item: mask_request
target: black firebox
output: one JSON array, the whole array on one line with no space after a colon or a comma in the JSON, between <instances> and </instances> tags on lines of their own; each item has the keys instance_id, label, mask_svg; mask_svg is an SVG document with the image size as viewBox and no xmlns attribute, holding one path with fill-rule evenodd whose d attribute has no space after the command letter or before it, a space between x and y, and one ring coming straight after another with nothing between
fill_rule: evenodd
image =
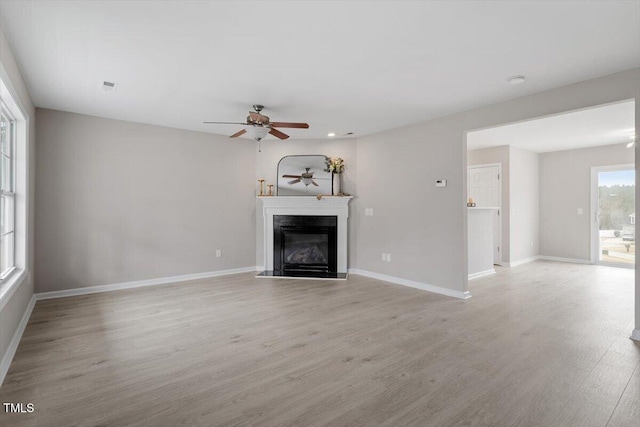
<instances>
[{"instance_id":1,"label":"black firebox","mask_svg":"<svg viewBox=\"0 0 640 427\"><path fill-rule=\"evenodd\" d=\"M309 277L333 277L337 272L337 216L274 215L274 275Z\"/></svg>"}]
</instances>

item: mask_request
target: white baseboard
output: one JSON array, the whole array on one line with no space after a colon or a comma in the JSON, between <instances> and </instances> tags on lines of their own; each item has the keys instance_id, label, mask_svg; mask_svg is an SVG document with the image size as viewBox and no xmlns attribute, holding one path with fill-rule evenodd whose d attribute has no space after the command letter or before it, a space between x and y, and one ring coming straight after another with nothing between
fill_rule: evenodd
<instances>
[{"instance_id":1,"label":"white baseboard","mask_svg":"<svg viewBox=\"0 0 640 427\"><path fill-rule=\"evenodd\" d=\"M492 267L492 269L474 273L468 275L468 280L472 280L478 278L490 275L496 274L495 268L494 270Z\"/></svg>"},{"instance_id":2,"label":"white baseboard","mask_svg":"<svg viewBox=\"0 0 640 427\"><path fill-rule=\"evenodd\" d=\"M35 294L33 295L16 329L7 349L0 362L0 387L4 380L19 344L34 307L36 300Z\"/></svg>"},{"instance_id":3,"label":"white baseboard","mask_svg":"<svg viewBox=\"0 0 640 427\"><path fill-rule=\"evenodd\" d=\"M471 298L471 293L468 291L464 292L414 281L410 280L362 270L358 269L349 269L349 274L355 274L380 280L392 283L419 289L452 297L463 299Z\"/></svg>"},{"instance_id":4,"label":"white baseboard","mask_svg":"<svg viewBox=\"0 0 640 427\"><path fill-rule=\"evenodd\" d=\"M512 262L501 262L500 264L501 266L510 267L514 267L528 263L533 262L539 259L541 259L541 256L533 256L535 257L531 257L519 260Z\"/></svg>"},{"instance_id":5,"label":"white baseboard","mask_svg":"<svg viewBox=\"0 0 640 427\"><path fill-rule=\"evenodd\" d=\"M81 295L105 292L125 289L129 289L148 286L168 284L170 283L194 280L214 277L255 271L255 266L225 270L168 277L120 283L95 286L72 289L39 293L35 294L36 299L40 300L58 298Z\"/></svg>"},{"instance_id":6,"label":"white baseboard","mask_svg":"<svg viewBox=\"0 0 640 427\"><path fill-rule=\"evenodd\" d=\"M256 272L261 272L267 269L263 266L256 266L255 269Z\"/></svg>"},{"instance_id":7,"label":"white baseboard","mask_svg":"<svg viewBox=\"0 0 640 427\"><path fill-rule=\"evenodd\" d=\"M638 341L640 341L640 329L634 329L630 338L633 340Z\"/></svg>"},{"instance_id":8,"label":"white baseboard","mask_svg":"<svg viewBox=\"0 0 640 427\"><path fill-rule=\"evenodd\" d=\"M592 264L590 260L578 259L568 258L549 256L540 256L539 259L551 261L570 263L587 264Z\"/></svg>"}]
</instances>

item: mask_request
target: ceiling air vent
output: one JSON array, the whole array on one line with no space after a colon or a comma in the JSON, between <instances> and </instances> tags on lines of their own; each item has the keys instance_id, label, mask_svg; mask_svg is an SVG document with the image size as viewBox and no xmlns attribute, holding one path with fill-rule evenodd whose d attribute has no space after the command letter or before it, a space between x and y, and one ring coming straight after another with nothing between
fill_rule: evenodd
<instances>
[{"instance_id":1,"label":"ceiling air vent","mask_svg":"<svg viewBox=\"0 0 640 427\"><path fill-rule=\"evenodd\" d=\"M103 81L102 86L103 90L107 91L108 92L115 91L117 87L117 83L113 82L105 81Z\"/></svg>"}]
</instances>

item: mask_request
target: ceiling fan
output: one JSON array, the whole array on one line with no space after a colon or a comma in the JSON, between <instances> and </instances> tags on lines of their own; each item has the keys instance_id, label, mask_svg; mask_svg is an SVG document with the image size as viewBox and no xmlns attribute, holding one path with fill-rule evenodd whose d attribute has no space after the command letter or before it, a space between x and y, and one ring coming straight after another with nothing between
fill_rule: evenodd
<instances>
[{"instance_id":1,"label":"ceiling fan","mask_svg":"<svg viewBox=\"0 0 640 427\"><path fill-rule=\"evenodd\" d=\"M225 122L205 121L204 124L232 124L248 126L248 128L239 131L230 136L230 138L235 138L247 133L254 139L259 141L268 134L270 134L282 140L289 138L289 136L275 128L302 128L306 129L310 126L306 123L275 122L271 122L268 116L262 115L261 112L264 108L264 105L256 104L252 106L255 111L250 111L246 119L246 123L232 122Z\"/></svg>"},{"instance_id":2,"label":"ceiling fan","mask_svg":"<svg viewBox=\"0 0 640 427\"><path fill-rule=\"evenodd\" d=\"M296 178L293 180L288 182L289 185L292 185L301 182L306 186L311 184L315 186L320 186L314 181L313 176L314 172L309 172L311 168L305 168L307 172L304 172L300 175L288 175L286 174L281 177L286 178Z\"/></svg>"}]
</instances>

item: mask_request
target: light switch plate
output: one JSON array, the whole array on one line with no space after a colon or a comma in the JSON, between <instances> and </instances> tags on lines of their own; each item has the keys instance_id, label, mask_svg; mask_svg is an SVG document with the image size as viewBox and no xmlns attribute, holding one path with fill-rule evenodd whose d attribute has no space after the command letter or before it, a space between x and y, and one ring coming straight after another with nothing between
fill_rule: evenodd
<instances>
[{"instance_id":1,"label":"light switch plate","mask_svg":"<svg viewBox=\"0 0 640 427\"><path fill-rule=\"evenodd\" d=\"M445 179L439 179L441 180L436 180L436 187L438 187L442 188L447 186L447 180Z\"/></svg>"},{"instance_id":2,"label":"light switch plate","mask_svg":"<svg viewBox=\"0 0 640 427\"><path fill-rule=\"evenodd\" d=\"M577 211L577 215L583 215L583 210L582 208L578 208Z\"/></svg>"}]
</instances>

